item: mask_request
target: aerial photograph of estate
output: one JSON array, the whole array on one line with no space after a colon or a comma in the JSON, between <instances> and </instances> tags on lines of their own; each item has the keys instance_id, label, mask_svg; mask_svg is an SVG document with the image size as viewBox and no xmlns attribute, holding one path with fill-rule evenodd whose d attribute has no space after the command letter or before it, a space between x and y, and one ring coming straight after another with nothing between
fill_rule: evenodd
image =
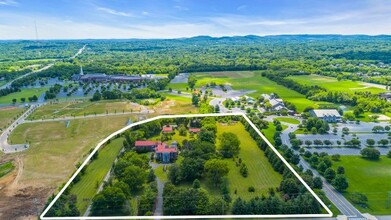
<instances>
[{"instance_id":1,"label":"aerial photograph of estate","mask_svg":"<svg viewBox=\"0 0 391 220\"><path fill-rule=\"evenodd\" d=\"M385 0L72 0L0 0L0 220L179 219L254 219L391 220L391 1Z\"/></svg>"}]
</instances>

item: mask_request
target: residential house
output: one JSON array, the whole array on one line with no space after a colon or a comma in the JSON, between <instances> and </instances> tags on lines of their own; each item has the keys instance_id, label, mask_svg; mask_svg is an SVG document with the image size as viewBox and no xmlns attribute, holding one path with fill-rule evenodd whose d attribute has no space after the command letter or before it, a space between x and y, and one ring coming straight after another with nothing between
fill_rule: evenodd
<instances>
[{"instance_id":1,"label":"residential house","mask_svg":"<svg viewBox=\"0 0 391 220\"><path fill-rule=\"evenodd\" d=\"M151 141L147 140L145 141L136 141L135 144L135 150L138 152L148 152L152 151L158 146L159 142L155 141Z\"/></svg>"},{"instance_id":2,"label":"residential house","mask_svg":"<svg viewBox=\"0 0 391 220\"><path fill-rule=\"evenodd\" d=\"M178 152L177 151L177 145L174 141L172 146L169 146L164 143L159 143L155 150L155 159L164 163L168 163L172 162L177 159Z\"/></svg>"}]
</instances>

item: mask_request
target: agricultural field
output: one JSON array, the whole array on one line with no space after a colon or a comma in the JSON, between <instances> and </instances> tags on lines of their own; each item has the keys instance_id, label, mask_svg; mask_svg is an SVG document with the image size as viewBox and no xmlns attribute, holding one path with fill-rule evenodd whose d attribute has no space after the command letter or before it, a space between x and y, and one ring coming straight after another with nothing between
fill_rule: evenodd
<instances>
[{"instance_id":1,"label":"agricultural field","mask_svg":"<svg viewBox=\"0 0 391 220\"><path fill-rule=\"evenodd\" d=\"M23 113L25 109L23 108L15 108L11 107L13 108L1 108L0 111L0 134L3 129L4 129L13 121L17 118L17 116Z\"/></svg>"},{"instance_id":2,"label":"agricultural field","mask_svg":"<svg viewBox=\"0 0 391 220\"><path fill-rule=\"evenodd\" d=\"M90 162L81 178L79 182L75 183L70 189L70 193L77 195L77 202L76 204L78 209L82 214L86 211L91 200L96 193L99 187L103 182L105 177L111 168L114 162L120 151L123 147L123 142L124 138L117 138L111 142L98 151L98 158Z\"/></svg>"},{"instance_id":3,"label":"agricultural field","mask_svg":"<svg viewBox=\"0 0 391 220\"><path fill-rule=\"evenodd\" d=\"M116 113L120 114L123 112L137 112L146 108L138 104L127 101L104 101L94 102L89 101L79 102L64 102L47 104L39 108L32 114L27 118L30 120L46 119L55 118L68 117L89 115L111 113Z\"/></svg>"},{"instance_id":4,"label":"agricultural field","mask_svg":"<svg viewBox=\"0 0 391 220\"><path fill-rule=\"evenodd\" d=\"M391 190L391 186L387 180L391 179L391 159L382 155L379 161L366 160L359 156L342 156L340 160L332 163L334 168L341 166L345 167L345 174L348 179L349 185L347 192L343 193L346 198L351 201L350 197L352 192L358 192L367 196L368 200L367 206L366 208L356 205L356 206L363 214L368 212L372 214L382 215L391 214L391 209L386 207L387 203L390 199L389 194Z\"/></svg>"},{"instance_id":5,"label":"agricultural field","mask_svg":"<svg viewBox=\"0 0 391 220\"><path fill-rule=\"evenodd\" d=\"M288 78L296 81L302 84L311 85L317 85L326 89L330 91L338 91L350 93L353 93L357 91L367 91L376 94L387 91L383 89L361 82L354 81L348 80L343 80L339 81L335 78L323 76L313 74L311 75L305 75L289 76Z\"/></svg>"},{"instance_id":6,"label":"agricultural field","mask_svg":"<svg viewBox=\"0 0 391 220\"><path fill-rule=\"evenodd\" d=\"M317 108L321 104L331 104L326 102L316 102L306 99L304 95L280 85L266 78L261 76L261 71L230 71L226 72L211 72L193 73L197 80L196 88L202 87L209 83L214 82L219 85L222 84L231 85L233 89L240 90L253 90L257 91L248 95L256 98L261 94L265 94L276 93L284 100L288 101L294 104L299 112L303 111L306 107L311 106Z\"/></svg>"},{"instance_id":7,"label":"agricultural field","mask_svg":"<svg viewBox=\"0 0 391 220\"><path fill-rule=\"evenodd\" d=\"M38 97L44 93L47 89L48 88L30 88L26 89L22 89L21 92L12 93L5 96L0 97L0 104L10 104L12 103L12 99L17 99L17 103L21 103L21 98L26 98L26 103L28 103L28 97L31 97L35 95Z\"/></svg>"},{"instance_id":8,"label":"agricultural field","mask_svg":"<svg viewBox=\"0 0 391 220\"><path fill-rule=\"evenodd\" d=\"M239 172L239 168L232 159L226 159L230 170L228 176L229 186L231 190L231 196L234 200L239 196L243 199L247 200L256 196L256 195L260 196L264 193L266 195L269 188L274 188L279 186L282 179L282 176L274 170L262 151L258 147L256 143L245 129L242 123L237 123L234 125L227 125L217 124L217 137L224 132L232 132L236 134L240 141L240 152L238 156L247 165L249 173L247 178L243 177ZM255 187L255 193L249 193L247 189L251 186ZM219 147L219 140L217 139L216 147ZM237 195L233 194L236 189L237 191Z\"/></svg>"}]
</instances>

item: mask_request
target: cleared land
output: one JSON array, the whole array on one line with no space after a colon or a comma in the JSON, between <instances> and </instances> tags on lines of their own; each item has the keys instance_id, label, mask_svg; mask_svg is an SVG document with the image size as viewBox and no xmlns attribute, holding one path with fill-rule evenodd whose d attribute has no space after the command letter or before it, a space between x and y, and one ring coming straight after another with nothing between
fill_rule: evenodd
<instances>
[{"instance_id":1,"label":"cleared land","mask_svg":"<svg viewBox=\"0 0 391 220\"><path fill-rule=\"evenodd\" d=\"M101 101L97 102L85 101L83 102L66 102L47 104L39 108L32 114L27 118L31 120L54 118L69 117L99 114L110 113L116 113L120 114L123 112L137 112L146 108L138 104L127 101Z\"/></svg>"},{"instance_id":2,"label":"cleared land","mask_svg":"<svg viewBox=\"0 0 391 220\"><path fill-rule=\"evenodd\" d=\"M358 156L342 156L340 162L333 162L333 167L344 166L345 168L345 174L348 178L349 186L347 190L344 194L345 197L350 200L351 193L356 192L362 193L368 197L368 207L366 208L356 205L357 208L363 213L367 212L380 215L391 214L391 208L386 208L387 202L389 198L389 193L391 190L391 186L389 181L391 178L391 159L384 156L383 155L379 161L373 161L364 159Z\"/></svg>"},{"instance_id":3,"label":"cleared land","mask_svg":"<svg viewBox=\"0 0 391 220\"><path fill-rule=\"evenodd\" d=\"M165 97L167 98L163 101L154 106L153 109L158 114L184 114L197 113L199 112L197 107L193 106L191 102L191 98L186 97L177 95L167 94L169 93L164 93Z\"/></svg>"},{"instance_id":4,"label":"cleared land","mask_svg":"<svg viewBox=\"0 0 391 220\"><path fill-rule=\"evenodd\" d=\"M296 106L297 110L301 112L308 106L312 106L316 108L321 104L330 104L326 102L316 102L306 99L304 95L280 85L266 78L261 76L261 71L228 71L226 72L211 72L193 73L197 80L196 87L197 88L204 86L209 83L214 82L219 85L220 84L224 84L231 85L233 89L240 90L253 90L257 91L248 95L256 98L261 94L265 94L276 93L284 100L288 101L292 103Z\"/></svg>"},{"instance_id":5,"label":"cleared land","mask_svg":"<svg viewBox=\"0 0 391 220\"><path fill-rule=\"evenodd\" d=\"M279 117L275 118L275 119L281 122L284 122L292 124L300 124L300 121L296 119L292 118L284 117Z\"/></svg>"},{"instance_id":6,"label":"cleared land","mask_svg":"<svg viewBox=\"0 0 391 220\"><path fill-rule=\"evenodd\" d=\"M19 115L26 109L22 108L2 108L4 109L0 109L0 132L1 134L1 130L6 128L6 127L10 125L10 123L16 119L18 115Z\"/></svg>"},{"instance_id":7,"label":"cleared land","mask_svg":"<svg viewBox=\"0 0 391 220\"><path fill-rule=\"evenodd\" d=\"M27 89L22 89L21 92L12 93L5 96L0 97L0 104L8 104L12 103L12 99L17 99L17 102L19 103L22 101L19 99L24 98L26 98L26 102L28 102L28 97L31 97L35 95L38 97L42 94L48 89L46 88L31 88Z\"/></svg>"},{"instance_id":8,"label":"cleared land","mask_svg":"<svg viewBox=\"0 0 391 220\"><path fill-rule=\"evenodd\" d=\"M231 132L236 134L240 141L240 152L238 156L247 165L249 174L247 178L244 177L240 174L239 169L236 164L232 159L226 159L230 170L228 174L228 178L231 195L234 201L239 196L243 199L247 200L256 196L266 195L269 188L274 188L279 186L282 179L282 177L279 173L275 172L262 151L258 147L250 135L245 129L242 123L239 122L234 125L226 125L218 124L217 128L217 138L224 132ZM255 192L251 193L247 191L250 186L255 187ZM237 191L237 195L233 194L236 189ZM216 146L220 145L218 140Z\"/></svg>"},{"instance_id":9,"label":"cleared land","mask_svg":"<svg viewBox=\"0 0 391 220\"><path fill-rule=\"evenodd\" d=\"M70 193L77 195L77 207L81 213L84 213L87 209L92 199L98 190L99 186L103 183L104 178L111 168L115 160L123 146L123 138L117 138L107 145L98 151L98 158L94 160L89 164L85 170L85 174L81 176L80 181L75 184L71 187Z\"/></svg>"},{"instance_id":10,"label":"cleared land","mask_svg":"<svg viewBox=\"0 0 391 220\"><path fill-rule=\"evenodd\" d=\"M60 183L64 182L69 175L73 172L76 164L88 155L89 149L93 148L101 139L120 128L125 126L129 116L112 116L108 117L95 118L72 120L68 129L64 122L29 123L18 126L10 136L11 143L25 143L26 140L30 142L30 148L26 151L22 153L24 157L24 167L23 174L19 182L24 184L36 186L57 187Z\"/></svg>"},{"instance_id":11,"label":"cleared land","mask_svg":"<svg viewBox=\"0 0 391 220\"><path fill-rule=\"evenodd\" d=\"M374 94L385 92L387 90L376 87L373 87L369 85L362 82L358 82L349 80L343 80L339 81L335 78L323 76L312 74L313 75L309 75L289 76L288 78L292 79L302 84L313 85L317 85L322 87L330 91L339 91L344 92L353 93L357 91L362 91L362 92L366 91L370 92Z\"/></svg>"},{"instance_id":12,"label":"cleared land","mask_svg":"<svg viewBox=\"0 0 391 220\"><path fill-rule=\"evenodd\" d=\"M4 178L12 178L9 183L0 192L0 196L1 218L8 219L36 219L36 210L43 210L48 198L61 184L68 180L78 162L86 158L90 149L96 146L98 142L111 133L123 127L128 120L129 116L114 116L84 119L72 120L68 129L63 122L29 123L18 126L12 134L10 138L13 143L24 143L25 139L30 141L30 148L26 151L16 154L17 159L16 168L12 175L8 175Z\"/></svg>"}]
</instances>

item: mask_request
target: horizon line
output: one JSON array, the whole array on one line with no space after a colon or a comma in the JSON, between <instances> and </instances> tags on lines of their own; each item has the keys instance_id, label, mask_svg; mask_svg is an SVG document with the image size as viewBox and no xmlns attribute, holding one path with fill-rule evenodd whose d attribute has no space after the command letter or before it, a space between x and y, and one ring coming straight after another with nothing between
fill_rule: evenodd
<instances>
[{"instance_id":1,"label":"horizon line","mask_svg":"<svg viewBox=\"0 0 391 220\"><path fill-rule=\"evenodd\" d=\"M281 34L259 35L254 34L240 35L224 35L220 36L202 35L197 35L186 37L160 38L159 37L155 38L114 38L116 37L110 38L45 38L41 39L29 38L2 39L0 41L43 41L62 40L66 41L77 40L173 40L190 39L200 37L206 37L218 39L220 38L224 38L247 37L261 37L259 38L268 37L272 37L295 36L335 36L348 37L355 36L376 37L380 37L382 36L387 37L391 37L391 34L345 34L333 33L321 34L323 33L315 34L304 33L300 34Z\"/></svg>"}]
</instances>

